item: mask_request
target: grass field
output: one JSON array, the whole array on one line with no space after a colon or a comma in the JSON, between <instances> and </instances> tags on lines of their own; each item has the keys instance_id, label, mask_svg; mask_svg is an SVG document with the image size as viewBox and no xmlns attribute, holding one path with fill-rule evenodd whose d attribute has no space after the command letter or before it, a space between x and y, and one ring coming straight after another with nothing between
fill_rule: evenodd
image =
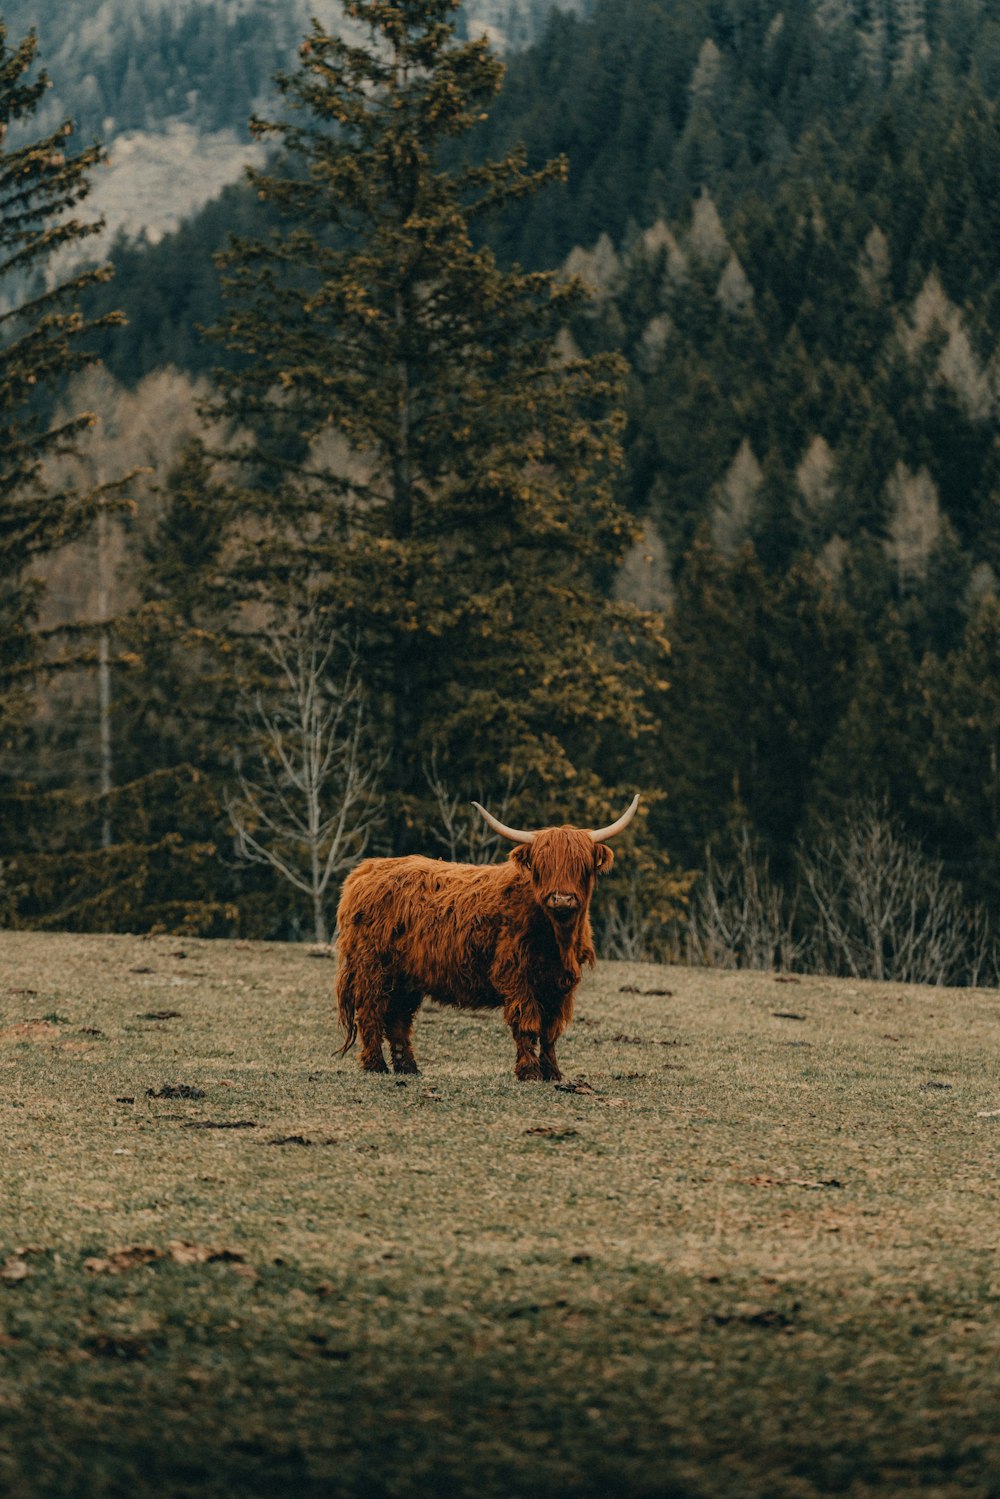
<instances>
[{"instance_id":1,"label":"grass field","mask_svg":"<svg viewBox=\"0 0 1000 1499\"><path fill-rule=\"evenodd\" d=\"M1000 995L608 963L586 982L559 1058L571 1086L515 1083L512 1045L499 1017L425 1009L416 1027L419 1078L369 1077L333 1054L339 1041L329 994L335 965L302 947L0 933L0 1496L40 1496L496 1496L1000 1495Z\"/></svg>"}]
</instances>

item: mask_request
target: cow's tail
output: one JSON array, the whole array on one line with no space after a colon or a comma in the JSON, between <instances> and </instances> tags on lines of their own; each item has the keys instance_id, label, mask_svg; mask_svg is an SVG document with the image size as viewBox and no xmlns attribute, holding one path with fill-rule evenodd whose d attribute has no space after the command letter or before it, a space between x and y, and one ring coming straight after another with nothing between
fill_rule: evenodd
<instances>
[{"instance_id":1,"label":"cow's tail","mask_svg":"<svg viewBox=\"0 0 1000 1499\"><path fill-rule=\"evenodd\" d=\"M357 1026L355 1008L353 977L346 965L341 962L337 978L337 996L340 1022L346 1038L337 1055L344 1056L355 1043L357 1036Z\"/></svg>"}]
</instances>

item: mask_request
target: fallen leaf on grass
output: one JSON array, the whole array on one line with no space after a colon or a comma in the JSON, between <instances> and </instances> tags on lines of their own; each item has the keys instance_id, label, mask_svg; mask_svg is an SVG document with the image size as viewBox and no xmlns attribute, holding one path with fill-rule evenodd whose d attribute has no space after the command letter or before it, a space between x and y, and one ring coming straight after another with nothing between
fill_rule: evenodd
<instances>
[{"instance_id":1,"label":"fallen leaf on grass","mask_svg":"<svg viewBox=\"0 0 1000 1499\"><path fill-rule=\"evenodd\" d=\"M252 1129L258 1127L256 1121L241 1120L231 1121L197 1120L188 1120L183 1122L182 1127L194 1129L223 1130Z\"/></svg>"},{"instance_id":2,"label":"fallen leaf on grass","mask_svg":"<svg viewBox=\"0 0 1000 1499\"><path fill-rule=\"evenodd\" d=\"M808 1018L806 1015L794 1012L772 1012L773 1018L782 1018L797 1021L804 1021Z\"/></svg>"},{"instance_id":3,"label":"fallen leaf on grass","mask_svg":"<svg viewBox=\"0 0 1000 1499\"><path fill-rule=\"evenodd\" d=\"M922 1090L951 1090L954 1084L935 1080L931 1080L921 1085Z\"/></svg>"},{"instance_id":4,"label":"fallen leaf on grass","mask_svg":"<svg viewBox=\"0 0 1000 1499\"><path fill-rule=\"evenodd\" d=\"M83 1269L92 1274L119 1274L151 1264L162 1257L162 1251L152 1246L135 1245L110 1251L106 1257L90 1256L83 1261Z\"/></svg>"},{"instance_id":5,"label":"fallen leaf on grass","mask_svg":"<svg viewBox=\"0 0 1000 1499\"><path fill-rule=\"evenodd\" d=\"M137 1018L148 1021L163 1021L175 1018L182 1018L182 1013L175 1010L163 1010L159 1011L147 1012L137 1014Z\"/></svg>"},{"instance_id":6,"label":"fallen leaf on grass","mask_svg":"<svg viewBox=\"0 0 1000 1499\"><path fill-rule=\"evenodd\" d=\"M793 1186L808 1189L839 1189L843 1187L843 1183L837 1178L819 1179L779 1178L769 1174L760 1174L746 1179L746 1184L759 1187L776 1187Z\"/></svg>"},{"instance_id":7,"label":"fallen leaf on grass","mask_svg":"<svg viewBox=\"0 0 1000 1499\"><path fill-rule=\"evenodd\" d=\"M648 997L673 997L674 991L663 988L642 989L635 985L624 985L619 988L619 993L627 993L640 995Z\"/></svg>"},{"instance_id":8,"label":"fallen leaf on grass","mask_svg":"<svg viewBox=\"0 0 1000 1499\"><path fill-rule=\"evenodd\" d=\"M784 974L775 974L774 981L778 983L784 983L797 984L801 982L797 976Z\"/></svg>"},{"instance_id":9,"label":"fallen leaf on grass","mask_svg":"<svg viewBox=\"0 0 1000 1499\"><path fill-rule=\"evenodd\" d=\"M7 1284L15 1284L27 1278L31 1273L30 1268L24 1259L10 1255L0 1268L0 1280Z\"/></svg>"},{"instance_id":10,"label":"fallen leaf on grass","mask_svg":"<svg viewBox=\"0 0 1000 1499\"><path fill-rule=\"evenodd\" d=\"M158 1090L147 1088L146 1097L152 1099L203 1099L206 1095L202 1089L186 1084L175 1085L165 1084Z\"/></svg>"},{"instance_id":11,"label":"fallen leaf on grass","mask_svg":"<svg viewBox=\"0 0 1000 1499\"><path fill-rule=\"evenodd\" d=\"M800 1309L800 1303L794 1303L787 1312L774 1308L739 1307L731 1313L713 1313L705 1319L708 1324L721 1327L736 1323L747 1326L765 1329L781 1329L792 1325L796 1314Z\"/></svg>"},{"instance_id":12,"label":"fallen leaf on grass","mask_svg":"<svg viewBox=\"0 0 1000 1499\"><path fill-rule=\"evenodd\" d=\"M553 1126L540 1125L525 1129L525 1135L547 1137L555 1139L563 1139L577 1136L580 1132L574 1128L559 1129Z\"/></svg>"},{"instance_id":13,"label":"fallen leaf on grass","mask_svg":"<svg viewBox=\"0 0 1000 1499\"><path fill-rule=\"evenodd\" d=\"M583 1079L576 1080L564 1080L554 1084L555 1089L562 1092L591 1095L596 1095L598 1091Z\"/></svg>"},{"instance_id":14,"label":"fallen leaf on grass","mask_svg":"<svg viewBox=\"0 0 1000 1499\"><path fill-rule=\"evenodd\" d=\"M148 1357L150 1350L149 1344L141 1339L103 1334L99 1334L85 1340L81 1346L89 1353L101 1357L132 1361Z\"/></svg>"},{"instance_id":15,"label":"fallen leaf on grass","mask_svg":"<svg viewBox=\"0 0 1000 1499\"><path fill-rule=\"evenodd\" d=\"M243 1251L213 1248L181 1240L169 1241L167 1252L171 1260L180 1264L225 1263L242 1265L246 1259Z\"/></svg>"},{"instance_id":16,"label":"fallen leaf on grass","mask_svg":"<svg viewBox=\"0 0 1000 1499\"><path fill-rule=\"evenodd\" d=\"M167 1258L178 1264L229 1263L235 1267L248 1270L253 1268L244 1265L244 1252L223 1248L214 1248L180 1240L171 1241L165 1250L150 1245L136 1245L112 1250L105 1256L93 1256L83 1260L83 1269L92 1274L120 1274L149 1265Z\"/></svg>"}]
</instances>

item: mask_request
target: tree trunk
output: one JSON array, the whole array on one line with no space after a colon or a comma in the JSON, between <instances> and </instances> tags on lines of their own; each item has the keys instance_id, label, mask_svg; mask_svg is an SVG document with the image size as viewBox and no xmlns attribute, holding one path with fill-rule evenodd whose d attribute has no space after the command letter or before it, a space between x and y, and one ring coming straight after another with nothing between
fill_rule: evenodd
<instances>
[{"instance_id":1,"label":"tree trunk","mask_svg":"<svg viewBox=\"0 0 1000 1499\"><path fill-rule=\"evenodd\" d=\"M98 650L99 758L100 791L102 807L101 847L106 848L111 845L113 835L110 808L110 795L113 784L113 753L111 716L112 694L110 652L110 560L109 556L110 524L106 510L102 508L98 515L97 535L98 547L97 570L97 612L101 627Z\"/></svg>"},{"instance_id":2,"label":"tree trunk","mask_svg":"<svg viewBox=\"0 0 1000 1499\"><path fill-rule=\"evenodd\" d=\"M392 738L389 761L391 786L395 801L392 818L392 843L395 854L407 851L408 823L402 804L410 785L410 756L416 728L413 710L416 665L410 641L405 636L397 636L392 645ZM408 360L402 351L397 363L397 408L395 442L391 457L392 485L392 532L398 542L407 542L412 534L413 514L411 434L412 418L412 379ZM395 296L395 322L401 345L411 318L411 310L404 288L400 287ZM406 578L407 589L413 580Z\"/></svg>"}]
</instances>

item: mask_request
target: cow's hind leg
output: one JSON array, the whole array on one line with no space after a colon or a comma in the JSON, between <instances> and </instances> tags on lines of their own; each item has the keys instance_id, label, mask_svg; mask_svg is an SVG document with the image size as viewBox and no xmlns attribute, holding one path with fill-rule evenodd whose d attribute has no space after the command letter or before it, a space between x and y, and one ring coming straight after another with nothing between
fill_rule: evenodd
<instances>
[{"instance_id":1,"label":"cow's hind leg","mask_svg":"<svg viewBox=\"0 0 1000 1499\"><path fill-rule=\"evenodd\" d=\"M363 1070L376 1073L388 1072L382 1050L388 997L385 986L383 973L373 966L366 965L355 970L352 984L357 1032L360 1043L360 1063Z\"/></svg>"},{"instance_id":2,"label":"cow's hind leg","mask_svg":"<svg viewBox=\"0 0 1000 1499\"><path fill-rule=\"evenodd\" d=\"M386 1015L385 1027L391 1050L393 1071L398 1074L415 1074L419 1071L413 1051L411 1037L414 1018L422 998L421 994L410 991L397 991L392 994Z\"/></svg>"}]
</instances>

